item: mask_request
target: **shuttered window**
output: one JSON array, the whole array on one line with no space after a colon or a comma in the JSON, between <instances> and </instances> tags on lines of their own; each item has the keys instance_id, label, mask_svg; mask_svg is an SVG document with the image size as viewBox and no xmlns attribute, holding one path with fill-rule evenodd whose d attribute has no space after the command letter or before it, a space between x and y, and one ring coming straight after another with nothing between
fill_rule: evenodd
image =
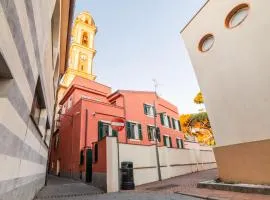
<instances>
[{"instance_id":1,"label":"shuttered window","mask_svg":"<svg viewBox=\"0 0 270 200\"><path fill-rule=\"evenodd\" d=\"M153 126L147 126L148 138L149 141L154 141L155 139L155 127Z\"/></svg>"},{"instance_id":2,"label":"shuttered window","mask_svg":"<svg viewBox=\"0 0 270 200\"><path fill-rule=\"evenodd\" d=\"M144 113L145 115L152 116L153 118L154 114L154 107L152 105L144 104L143 103L144 109Z\"/></svg>"},{"instance_id":3,"label":"shuttered window","mask_svg":"<svg viewBox=\"0 0 270 200\"><path fill-rule=\"evenodd\" d=\"M163 138L164 146L171 147L172 147L172 142L171 137L167 136L163 136Z\"/></svg>"},{"instance_id":4,"label":"shuttered window","mask_svg":"<svg viewBox=\"0 0 270 200\"><path fill-rule=\"evenodd\" d=\"M169 116L167 116L168 120L168 125L170 129L171 127L171 120Z\"/></svg>"},{"instance_id":5,"label":"shuttered window","mask_svg":"<svg viewBox=\"0 0 270 200\"><path fill-rule=\"evenodd\" d=\"M177 120L178 126L178 130L181 131L182 129L181 130L181 125L179 120Z\"/></svg>"},{"instance_id":6,"label":"shuttered window","mask_svg":"<svg viewBox=\"0 0 270 200\"><path fill-rule=\"evenodd\" d=\"M100 141L103 137L108 136L112 136L116 137L118 135L117 131L113 130L112 129L110 124L108 123L104 123L106 122L99 121L98 124L98 138Z\"/></svg>"},{"instance_id":7,"label":"shuttered window","mask_svg":"<svg viewBox=\"0 0 270 200\"><path fill-rule=\"evenodd\" d=\"M172 125L173 129L176 129L175 123L175 119L173 117L172 120Z\"/></svg>"},{"instance_id":8,"label":"shuttered window","mask_svg":"<svg viewBox=\"0 0 270 200\"><path fill-rule=\"evenodd\" d=\"M182 139L178 138L176 139L177 147L178 148L184 149L182 148L184 148L184 144Z\"/></svg>"},{"instance_id":9,"label":"shuttered window","mask_svg":"<svg viewBox=\"0 0 270 200\"><path fill-rule=\"evenodd\" d=\"M126 122L126 130L127 138L129 139L133 139L142 140L143 138L142 133L142 129L141 124L139 124L131 122Z\"/></svg>"},{"instance_id":10,"label":"shuttered window","mask_svg":"<svg viewBox=\"0 0 270 200\"><path fill-rule=\"evenodd\" d=\"M160 113L160 116L161 124L164 125L164 114L162 113Z\"/></svg>"}]
</instances>

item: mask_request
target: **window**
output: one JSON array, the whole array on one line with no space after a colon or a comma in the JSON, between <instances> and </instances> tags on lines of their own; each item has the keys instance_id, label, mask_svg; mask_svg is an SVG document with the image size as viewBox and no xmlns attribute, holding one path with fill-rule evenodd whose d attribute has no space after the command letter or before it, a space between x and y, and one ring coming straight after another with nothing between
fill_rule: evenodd
<instances>
[{"instance_id":1,"label":"window","mask_svg":"<svg viewBox=\"0 0 270 200\"><path fill-rule=\"evenodd\" d=\"M100 140L105 137L107 136L111 136L116 137L117 135L117 131L113 130L112 129L110 124L108 123L104 123L106 122L99 121L98 124L98 136L99 140Z\"/></svg>"},{"instance_id":2,"label":"window","mask_svg":"<svg viewBox=\"0 0 270 200\"><path fill-rule=\"evenodd\" d=\"M83 32L82 37L82 45L87 46L88 46L88 33L87 32Z\"/></svg>"},{"instance_id":3,"label":"window","mask_svg":"<svg viewBox=\"0 0 270 200\"><path fill-rule=\"evenodd\" d=\"M184 148L184 144L183 139L179 138L176 138L177 149L178 148L183 149Z\"/></svg>"},{"instance_id":4,"label":"window","mask_svg":"<svg viewBox=\"0 0 270 200\"><path fill-rule=\"evenodd\" d=\"M68 110L72 105L72 97L70 97L68 101L67 108Z\"/></svg>"},{"instance_id":5,"label":"window","mask_svg":"<svg viewBox=\"0 0 270 200\"><path fill-rule=\"evenodd\" d=\"M172 119L172 125L173 129L180 131L181 131L180 121L173 118Z\"/></svg>"},{"instance_id":6,"label":"window","mask_svg":"<svg viewBox=\"0 0 270 200\"><path fill-rule=\"evenodd\" d=\"M130 139L142 140L142 133L141 124L130 122L126 122L126 125L127 137Z\"/></svg>"},{"instance_id":7,"label":"window","mask_svg":"<svg viewBox=\"0 0 270 200\"><path fill-rule=\"evenodd\" d=\"M156 134L156 130L154 126L147 126L148 137L149 141L155 141L155 140L156 136L155 138Z\"/></svg>"},{"instance_id":8,"label":"window","mask_svg":"<svg viewBox=\"0 0 270 200\"><path fill-rule=\"evenodd\" d=\"M32 105L32 107L30 115L36 126L40 125L39 124L41 113L42 110L46 110L45 103L44 99L41 85L40 80L38 77L37 85L35 91L34 97Z\"/></svg>"},{"instance_id":9,"label":"window","mask_svg":"<svg viewBox=\"0 0 270 200\"><path fill-rule=\"evenodd\" d=\"M84 163L84 151L82 149L80 152L80 165L83 165Z\"/></svg>"},{"instance_id":10,"label":"window","mask_svg":"<svg viewBox=\"0 0 270 200\"><path fill-rule=\"evenodd\" d=\"M148 115L149 116L154 116L154 107L152 105L144 104L144 114Z\"/></svg>"},{"instance_id":11,"label":"window","mask_svg":"<svg viewBox=\"0 0 270 200\"><path fill-rule=\"evenodd\" d=\"M248 4L241 4L237 6L227 15L225 22L226 27L229 28L234 28L241 24L246 18L248 16L249 8Z\"/></svg>"},{"instance_id":12,"label":"window","mask_svg":"<svg viewBox=\"0 0 270 200\"><path fill-rule=\"evenodd\" d=\"M214 36L212 34L208 34L204 36L201 40L199 44L199 49L201 52L205 52L210 50L212 47L214 43Z\"/></svg>"},{"instance_id":13,"label":"window","mask_svg":"<svg viewBox=\"0 0 270 200\"><path fill-rule=\"evenodd\" d=\"M169 116L167 114L161 113L160 115L161 123L162 125L167 127L171 128L171 120Z\"/></svg>"},{"instance_id":14,"label":"window","mask_svg":"<svg viewBox=\"0 0 270 200\"><path fill-rule=\"evenodd\" d=\"M56 134L55 139L54 147L56 151L57 150L59 145L59 134Z\"/></svg>"},{"instance_id":15,"label":"window","mask_svg":"<svg viewBox=\"0 0 270 200\"><path fill-rule=\"evenodd\" d=\"M66 106L64 104L62 107L62 114L65 114L66 108Z\"/></svg>"},{"instance_id":16,"label":"window","mask_svg":"<svg viewBox=\"0 0 270 200\"><path fill-rule=\"evenodd\" d=\"M171 147L172 147L172 144L171 137L167 136L164 135L163 138L164 146Z\"/></svg>"}]
</instances>

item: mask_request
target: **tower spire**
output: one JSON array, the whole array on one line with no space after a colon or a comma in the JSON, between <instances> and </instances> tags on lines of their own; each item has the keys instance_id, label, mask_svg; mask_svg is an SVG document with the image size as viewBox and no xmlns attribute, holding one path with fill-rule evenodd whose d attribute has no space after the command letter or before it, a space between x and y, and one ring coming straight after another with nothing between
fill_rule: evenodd
<instances>
[{"instance_id":1,"label":"tower spire","mask_svg":"<svg viewBox=\"0 0 270 200\"><path fill-rule=\"evenodd\" d=\"M69 57L68 68L60 84L68 88L75 76L79 76L91 80L95 80L96 76L93 73L93 61L96 51L94 47L94 38L97 31L97 28L93 19L89 12L81 12L76 18L73 25L72 32L72 38L70 47L69 52Z\"/></svg>"}]
</instances>

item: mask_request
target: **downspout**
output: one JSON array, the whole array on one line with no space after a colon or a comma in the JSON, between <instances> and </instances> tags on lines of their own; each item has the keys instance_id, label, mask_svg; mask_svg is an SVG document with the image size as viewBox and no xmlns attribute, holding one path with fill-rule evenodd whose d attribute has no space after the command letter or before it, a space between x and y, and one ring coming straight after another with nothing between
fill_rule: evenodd
<instances>
[{"instance_id":1,"label":"downspout","mask_svg":"<svg viewBox=\"0 0 270 200\"><path fill-rule=\"evenodd\" d=\"M124 118L126 121L126 104L124 95L121 94L122 98L123 97L124 111ZM128 138L126 133L126 143L128 143ZM126 130L126 127L125 128Z\"/></svg>"},{"instance_id":2,"label":"downspout","mask_svg":"<svg viewBox=\"0 0 270 200\"><path fill-rule=\"evenodd\" d=\"M88 109L86 109L85 112L85 140L84 149L86 149L87 145L87 137L88 123Z\"/></svg>"}]
</instances>

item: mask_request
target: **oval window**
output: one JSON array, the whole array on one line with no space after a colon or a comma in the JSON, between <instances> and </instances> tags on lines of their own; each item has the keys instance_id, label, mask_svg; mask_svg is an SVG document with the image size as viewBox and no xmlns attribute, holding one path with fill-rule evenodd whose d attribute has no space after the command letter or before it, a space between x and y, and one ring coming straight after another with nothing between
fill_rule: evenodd
<instances>
[{"instance_id":1,"label":"oval window","mask_svg":"<svg viewBox=\"0 0 270 200\"><path fill-rule=\"evenodd\" d=\"M226 19L226 25L228 28L232 28L236 27L242 23L246 18L248 16L249 8L248 4L242 4L237 6L236 6L228 15Z\"/></svg>"},{"instance_id":2,"label":"oval window","mask_svg":"<svg viewBox=\"0 0 270 200\"><path fill-rule=\"evenodd\" d=\"M203 52L205 52L209 50L210 50L214 43L214 36L212 34L208 34L202 38L199 44L199 50Z\"/></svg>"}]
</instances>

